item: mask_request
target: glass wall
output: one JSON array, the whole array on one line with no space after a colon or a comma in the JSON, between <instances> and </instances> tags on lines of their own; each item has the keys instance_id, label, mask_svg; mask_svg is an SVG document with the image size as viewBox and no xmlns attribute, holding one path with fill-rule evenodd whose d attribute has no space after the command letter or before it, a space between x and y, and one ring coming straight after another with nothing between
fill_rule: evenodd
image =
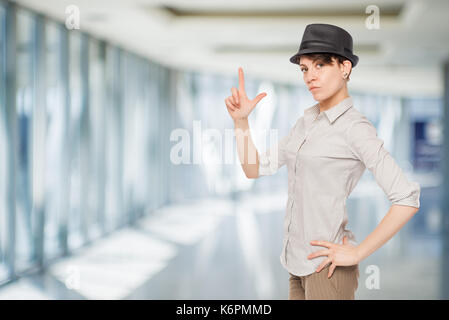
<instances>
[{"instance_id":1,"label":"glass wall","mask_svg":"<svg viewBox=\"0 0 449 320\"><path fill-rule=\"evenodd\" d=\"M65 175L64 168L66 161L64 157L65 138L67 129L66 120L67 116L66 99L64 95L65 90L64 86L63 65L65 62L63 56L63 46L68 43L64 39L64 32L61 26L51 21L46 21L46 49L45 53L46 73L46 88L45 92L46 100L46 107L45 111L46 117L45 150L46 150L45 191L46 196L45 227L44 241L45 253L49 259L57 257L64 253L64 233L65 217L66 189L64 179Z\"/></svg>"},{"instance_id":2,"label":"glass wall","mask_svg":"<svg viewBox=\"0 0 449 320\"><path fill-rule=\"evenodd\" d=\"M33 56L35 45L34 41L35 23L34 17L28 11L17 10L17 39L16 58L17 67L16 100L17 150L16 173L16 205L15 220L16 226L15 230L16 234L15 240L16 246L15 254L16 260L16 270L19 272L28 268L32 265L34 252L33 248L34 242L33 214L32 205L33 205L32 190L33 164L32 141L34 106L34 96L35 92L34 81L34 69L35 69Z\"/></svg>"},{"instance_id":3,"label":"glass wall","mask_svg":"<svg viewBox=\"0 0 449 320\"><path fill-rule=\"evenodd\" d=\"M0 237L0 284L12 280L29 270L44 267L54 259L71 253L75 250L117 229L130 224L168 201L167 160L160 150L167 147L170 124L160 133L160 123L166 123L172 113L167 97L170 93L171 71L146 59L77 30L67 30L64 25L7 2L0 4Z\"/></svg>"},{"instance_id":4,"label":"glass wall","mask_svg":"<svg viewBox=\"0 0 449 320\"><path fill-rule=\"evenodd\" d=\"M7 161L7 135L5 118L6 120L5 99L5 81L6 83L5 74L5 54L6 46L5 42L6 32L6 28L5 9L1 2L0 5L0 81L0 283L7 278L8 274L6 263L7 239L7 208L6 204L7 194L7 183L6 178L7 169L6 165Z\"/></svg>"},{"instance_id":5,"label":"glass wall","mask_svg":"<svg viewBox=\"0 0 449 320\"><path fill-rule=\"evenodd\" d=\"M121 75L122 71L120 67L122 51L118 48L108 46L106 50L106 81L107 89L106 102L108 107L105 116L105 138L106 154L105 193L106 230L110 231L116 228L124 221L120 213L123 212L123 177L123 154L121 150L123 145L122 138L122 118L121 114L122 106L122 94L119 89L122 83Z\"/></svg>"},{"instance_id":6,"label":"glass wall","mask_svg":"<svg viewBox=\"0 0 449 320\"><path fill-rule=\"evenodd\" d=\"M105 44L95 39L89 39L88 58L89 63L88 80L88 95L89 99L88 103L89 107L86 118L86 129L89 134L89 139L90 143L88 156L89 168L88 176L87 211L90 213L86 216L89 233L89 239L93 240L105 232L104 227L105 216L104 212L105 202L105 193L103 188L105 180L105 169L103 163L105 163L105 147L104 143L105 137L105 111L106 113L105 91L106 85L104 81L105 77L106 60L105 51Z\"/></svg>"},{"instance_id":7,"label":"glass wall","mask_svg":"<svg viewBox=\"0 0 449 320\"><path fill-rule=\"evenodd\" d=\"M148 177L148 175L146 163L150 163L147 157L148 153L145 140L148 135L149 126L147 124L150 117L147 106L145 92L148 82L146 75L149 71L148 66L143 59L137 57L130 53L124 55L123 73L124 89L123 103L126 107L123 113L124 156L123 163L123 186L124 202L126 210L126 217L127 223L131 223L135 221L137 217L142 216L145 206L145 200L149 194L147 194L150 180L141 177Z\"/></svg>"},{"instance_id":8,"label":"glass wall","mask_svg":"<svg viewBox=\"0 0 449 320\"><path fill-rule=\"evenodd\" d=\"M86 177L83 170L86 170L86 162L85 154L87 146L83 143L85 142L83 134L89 134L84 130L82 121L85 114L87 106L85 100L83 89L82 69L84 66L82 51L86 49L85 39L80 32L73 30L69 32L69 92L70 98L68 128L69 132L68 137L70 146L68 163L69 169L69 187L68 234L68 244L69 250L81 246L86 240L87 232L86 225L82 219L83 215L87 215L85 203L85 198L88 192L86 188Z\"/></svg>"}]
</instances>

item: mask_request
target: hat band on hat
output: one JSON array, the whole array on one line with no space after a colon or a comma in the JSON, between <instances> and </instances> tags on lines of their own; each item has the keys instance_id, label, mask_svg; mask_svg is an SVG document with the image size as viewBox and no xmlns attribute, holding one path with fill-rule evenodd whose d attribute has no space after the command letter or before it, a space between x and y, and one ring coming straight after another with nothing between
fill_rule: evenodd
<instances>
[{"instance_id":1,"label":"hat band on hat","mask_svg":"<svg viewBox=\"0 0 449 320\"><path fill-rule=\"evenodd\" d=\"M335 45L332 43L324 41L310 40L306 41L304 41L301 43L300 50L309 48L310 47L321 47L328 48L334 50L336 50Z\"/></svg>"}]
</instances>

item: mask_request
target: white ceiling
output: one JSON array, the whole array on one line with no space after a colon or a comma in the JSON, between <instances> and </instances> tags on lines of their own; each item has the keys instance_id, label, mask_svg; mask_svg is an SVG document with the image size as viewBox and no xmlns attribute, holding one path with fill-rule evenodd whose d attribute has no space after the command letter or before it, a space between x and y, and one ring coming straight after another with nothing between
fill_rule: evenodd
<instances>
[{"instance_id":1,"label":"white ceiling","mask_svg":"<svg viewBox=\"0 0 449 320\"><path fill-rule=\"evenodd\" d=\"M443 94L442 73L442 63L449 58L449 0L408 1L402 0L354 1L346 0L340 1L258 0L53 0L17 0L22 6L34 9L62 22L67 19L66 6L75 4L80 10L80 29L147 57L164 65L184 70L197 70L237 76L237 67L242 66L247 77L261 77L303 86L302 75L298 66L289 62L289 58L297 51L305 26L310 23L326 23L335 24L349 31L354 39L354 51L360 58L359 64L354 68L349 85L350 90L378 93L390 93L408 96L438 96ZM370 31L364 24L369 14L364 12L368 5L377 5L380 10L380 29Z\"/></svg>"}]
</instances>

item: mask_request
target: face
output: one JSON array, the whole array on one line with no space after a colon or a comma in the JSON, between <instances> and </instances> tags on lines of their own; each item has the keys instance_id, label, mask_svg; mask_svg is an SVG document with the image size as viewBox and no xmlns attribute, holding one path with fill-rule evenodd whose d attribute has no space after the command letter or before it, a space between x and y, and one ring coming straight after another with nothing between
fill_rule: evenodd
<instances>
[{"instance_id":1,"label":"face","mask_svg":"<svg viewBox=\"0 0 449 320\"><path fill-rule=\"evenodd\" d=\"M303 74L304 81L316 101L323 101L331 97L344 88L346 84L346 80L342 76L346 69L344 64L339 64L338 61L333 58L333 65L329 64L325 65L318 60L314 61L309 57L305 56L300 56L300 69Z\"/></svg>"}]
</instances>

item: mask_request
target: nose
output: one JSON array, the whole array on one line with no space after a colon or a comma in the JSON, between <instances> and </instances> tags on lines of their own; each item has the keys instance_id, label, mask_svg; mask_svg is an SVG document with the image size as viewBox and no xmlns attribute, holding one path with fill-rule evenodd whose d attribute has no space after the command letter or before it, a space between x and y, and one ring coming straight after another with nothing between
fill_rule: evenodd
<instances>
[{"instance_id":1,"label":"nose","mask_svg":"<svg viewBox=\"0 0 449 320\"><path fill-rule=\"evenodd\" d=\"M313 82L311 81L315 81L317 80L317 76L315 70L313 69L309 69L309 72L305 76L305 80L306 84L310 86L310 84Z\"/></svg>"}]
</instances>

